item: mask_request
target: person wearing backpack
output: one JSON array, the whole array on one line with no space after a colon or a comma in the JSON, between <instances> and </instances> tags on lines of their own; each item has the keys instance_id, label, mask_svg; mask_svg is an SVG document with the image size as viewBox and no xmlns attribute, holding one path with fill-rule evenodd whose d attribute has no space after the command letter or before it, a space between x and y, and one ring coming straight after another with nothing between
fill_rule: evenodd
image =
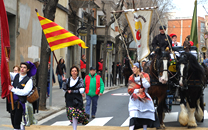
<instances>
[{"instance_id":1,"label":"person wearing backpack","mask_svg":"<svg viewBox=\"0 0 208 130\"><path fill-rule=\"evenodd\" d=\"M12 125L14 129L15 130L21 129L23 130L25 129L23 125L21 125L22 117L25 113L25 104L27 100L27 96L31 91L33 88L33 83L31 78L30 77L36 74L37 69L36 68L33 63L32 63L28 61L26 62L22 62L20 65L20 73L10 73L11 80L13 80L13 84L9 86L9 89L12 93L13 91L14 110L10 110L12 111L10 112Z\"/></svg>"}]
</instances>

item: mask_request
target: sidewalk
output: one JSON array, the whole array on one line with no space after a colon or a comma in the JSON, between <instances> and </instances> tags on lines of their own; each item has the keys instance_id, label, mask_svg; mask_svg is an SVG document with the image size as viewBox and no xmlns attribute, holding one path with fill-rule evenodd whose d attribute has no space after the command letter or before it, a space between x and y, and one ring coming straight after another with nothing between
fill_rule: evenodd
<instances>
[{"instance_id":1,"label":"sidewalk","mask_svg":"<svg viewBox=\"0 0 208 130\"><path fill-rule=\"evenodd\" d=\"M47 99L46 106L47 109L45 110L40 110L38 111L40 112L35 114L35 118L39 121L51 115L64 109L65 109L65 100L64 96L65 92L61 89L59 89L59 86L53 86L52 91L52 106L49 106L49 98ZM10 130L10 128L2 127L3 123L5 125L11 125L10 115L6 110L6 100L4 99L0 99L0 130ZM118 86L109 87L105 87L105 89L104 93L108 92L110 90L119 88L125 86L122 84ZM84 99L85 101L85 96Z\"/></svg>"}]
</instances>

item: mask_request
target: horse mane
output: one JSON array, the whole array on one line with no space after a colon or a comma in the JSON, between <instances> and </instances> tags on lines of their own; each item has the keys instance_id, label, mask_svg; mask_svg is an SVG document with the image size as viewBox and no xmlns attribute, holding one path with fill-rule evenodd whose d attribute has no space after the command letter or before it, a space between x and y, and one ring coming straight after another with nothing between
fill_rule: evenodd
<instances>
[{"instance_id":1,"label":"horse mane","mask_svg":"<svg viewBox=\"0 0 208 130\"><path fill-rule=\"evenodd\" d=\"M202 80L204 80L204 70L200 64L198 62L196 58L193 54L185 52L186 56L187 55L189 62L189 68L190 66L189 70L193 73L192 75L196 78Z\"/></svg>"}]
</instances>

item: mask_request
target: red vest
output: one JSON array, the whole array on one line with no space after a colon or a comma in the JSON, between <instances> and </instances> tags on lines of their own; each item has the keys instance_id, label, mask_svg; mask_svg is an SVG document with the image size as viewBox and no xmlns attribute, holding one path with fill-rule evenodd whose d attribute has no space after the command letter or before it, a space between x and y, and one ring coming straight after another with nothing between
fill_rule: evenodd
<instances>
[{"instance_id":1,"label":"red vest","mask_svg":"<svg viewBox=\"0 0 208 130\"><path fill-rule=\"evenodd\" d=\"M81 69L85 68L86 70L86 65L81 59L80 62L80 67Z\"/></svg>"},{"instance_id":2,"label":"red vest","mask_svg":"<svg viewBox=\"0 0 208 130\"><path fill-rule=\"evenodd\" d=\"M85 82L86 86L85 89L85 93L88 94L89 93L90 85L90 78L91 78L88 74L85 78ZM98 75L95 76L96 80L96 90L95 94L98 95L100 92L100 76Z\"/></svg>"},{"instance_id":3,"label":"red vest","mask_svg":"<svg viewBox=\"0 0 208 130\"><path fill-rule=\"evenodd\" d=\"M99 62L98 63L99 67L98 68L99 71L102 71L103 67L103 63Z\"/></svg>"}]
</instances>

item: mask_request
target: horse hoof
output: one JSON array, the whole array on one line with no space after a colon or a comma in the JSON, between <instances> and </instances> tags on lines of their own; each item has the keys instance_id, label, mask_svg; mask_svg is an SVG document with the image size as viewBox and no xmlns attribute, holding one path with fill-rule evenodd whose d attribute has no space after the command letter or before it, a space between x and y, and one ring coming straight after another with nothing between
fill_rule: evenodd
<instances>
[{"instance_id":1,"label":"horse hoof","mask_svg":"<svg viewBox=\"0 0 208 130\"><path fill-rule=\"evenodd\" d=\"M164 124L160 124L160 127L155 128L157 129L165 129L165 125Z\"/></svg>"},{"instance_id":2,"label":"horse hoof","mask_svg":"<svg viewBox=\"0 0 208 130\"><path fill-rule=\"evenodd\" d=\"M188 129L196 128L196 126L188 126Z\"/></svg>"}]
</instances>

